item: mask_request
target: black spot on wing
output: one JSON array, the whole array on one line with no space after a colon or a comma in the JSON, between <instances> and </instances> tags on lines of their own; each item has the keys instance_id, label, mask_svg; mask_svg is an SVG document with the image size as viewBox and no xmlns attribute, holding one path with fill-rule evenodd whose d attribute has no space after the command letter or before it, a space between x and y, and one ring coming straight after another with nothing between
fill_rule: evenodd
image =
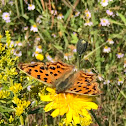
<instances>
[{"instance_id":1,"label":"black spot on wing","mask_svg":"<svg viewBox=\"0 0 126 126\"><path fill-rule=\"evenodd\" d=\"M47 80L49 78L44 78L44 80Z\"/></svg>"},{"instance_id":2,"label":"black spot on wing","mask_svg":"<svg viewBox=\"0 0 126 126\"><path fill-rule=\"evenodd\" d=\"M38 72L38 70L33 70L36 72Z\"/></svg>"},{"instance_id":3,"label":"black spot on wing","mask_svg":"<svg viewBox=\"0 0 126 126\"><path fill-rule=\"evenodd\" d=\"M53 74L53 72L50 72L50 74Z\"/></svg>"},{"instance_id":4,"label":"black spot on wing","mask_svg":"<svg viewBox=\"0 0 126 126\"><path fill-rule=\"evenodd\" d=\"M44 78L44 82L47 82L48 78Z\"/></svg>"},{"instance_id":5,"label":"black spot on wing","mask_svg":"<svg viewBox=\"0 0 126 126\"><path fill-rule=\"evenodd\" d=\"M60 68L59 64L58 66L57 64L57 68Z\"/></svg>"},{"instance_id":6,"label":"black spot on wing","mask_svg":"<svg viewBox=\"0 0 126 126\"><path fill-rule=\"evenodd\" d=\"M91 86L90 82L89 84L88 82L87 86Z\"/></svg>"},{"instance_id":7,"label":"black spot on wing","mask_svg":"<svg viewBox=\"0 0 126 126\"><path fill-rule=\"evenodd\" d=\"M94 85L92 89L96 90L96 85L95 87Z\"/></svg>"},{"instance_id":8,"label":"black spot on wing","mask_svg":"<svg viewBox=\"0 0 126 126\"><path fill-rule=\"evenodd\" d=\"M78 92L83 91L81 89L74 92Z\"/></svg>"},{"instance_id":9,"label":"black spot on wing","mask_svg":"<svg viewBox=\"0 0 126 126\"><path fill-rule=\"evenodd\" d=\"M44 66L41 66L40 69L44 70L45 69Z\"/></svg>"},{"instance_id":10,"label":"black spot on wing","mask_svg":"<svg viewBox=\"0 0 126 126\"><path fill-rule=\"evenodd\" d=\"M34 65L29 65L29 67L35 68L34 67L39 65L36 64L32 64Z\"/></svg>"},{"instance_id":11,"label":"black spot on wing","mask_svg":"<svg viewBox=\"0 0 126 126\"><path fill-rule=\"evenodd\" d=\"M29 69L27 73L31 75L31 71L33 70Z\"/></svg>"},{"instance_id":12,"label":"black spot on wing","mask_svg":"<svg viewBox=\"0 0 126 126\"><path fill-rule=\"evenodd\" d=\"M54 75L55 76L57 76L56 72Z\"/></svg>"},{"instance_id":13,"label":"black spot on wing","mask_svg":"<svg viewBox=\"0 0 126 126\"><path fill-rule=\"evenodd\" d=\"M49 74L44 74L47 76L49 76Z\"/></svg>"},{"instance_id":14,"label":"black spot on wing","mask_svg":"<svg viewBox=\"0 0 126 126\"><path fill-rule=\"evenodd\" d=\"M38 76L37 74L37 79L41 79L39 74Z\"/></svg>"},{"instance_id":15,"label":"black spot on wing","mask_svg":"<svg viewBox=\"0 0 126 126\"><path fill-rule=\"evenodd\" d=\"M55 67L50 66L50 69L55 70Z\"/></svg>"},{"instance_id":16,"label":"black spot on wing","mask_svg":"<svg viewBox=\"0 0 126 126\"><path fill-rule=\"evenodd\" d=\"M59 70L58 73L61 73Z\"/></svg>"},{"instance_id":17,"label":"black spot on wing","mask_svg":"<svg viewBox=\"0 0 126 126\"><path fill-rule=\"evenodd\" d=\"M39 72L42 73L44 72L40 70Z\"/></svg>"}]
</instances>

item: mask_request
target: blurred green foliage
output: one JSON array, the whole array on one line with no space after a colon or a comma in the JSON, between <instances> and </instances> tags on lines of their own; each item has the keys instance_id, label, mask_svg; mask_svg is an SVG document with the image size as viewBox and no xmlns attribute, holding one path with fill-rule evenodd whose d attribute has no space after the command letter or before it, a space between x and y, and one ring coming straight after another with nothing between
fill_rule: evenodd
<instances>
[{"instance_id":1,"label":"blurred green foliage","mask_svg":"<svg viewBox=\"0 0 126 126\"><path fill-rule=\"evenodd\" d=\"M18 62L26 62L37 61L35 54L38 53L42 54L45 57L43 61L49 61L47 55L52 57L52 59L57 59L59 58L65 62L76 65L77 61L76 53L72 52L71 46L75 47L78 40L82 39L87 40L89 44L86 52L81 60L81 69L87 69L92 68L100 79L98 81L101 89L103 93L98 98L99 109L96 113L97 118L103 126L122 126L126 125L126 76L126 28L126 16L125 9L126 1L124 0L120 1L116 0L105 0L104 4L101 0L93 0L89 1L85 0L63 0L59 1L37 0L15 0L11 1L7 0L2 0L0 3L0 38L1 42L0 47L0 79L1 89L10 93L8 98L8 93L4 92L0 97L0 120L1 125L10 124L17 125L21 125L21 120L25 120L25 125L57 125L57 122L60 122L60 117L53 119L47 112L45 115L43 108L38 105L39 99L37 95L38 91L44 87L38 82L34 81L19 73L16 68ZM14 114L15 110L14 109L17 105L12 102L14 96L14 92L10 92L10 87L16 83L22 83L23 88L18 95L20 99L28 101L33 102L24 112L20 118ZM3 12L8 12L10 16L10 22L7 23L8 17L3 17ZM6 30L10 30L11 38L6 38L5 33ZM36 6L30 10L28 8L28 3ZM27 87L32 85L33 86L32 90L28 92ZM42 51L38 52L36 51L39 45ZM107 21L100 22L104 17ZM110 51L106 52L105 49L110 49ZM106 10L110 10L108 14ZM104 6L106 1L107 6ZM38 31L34 32L35 28ZM110 44L112 40L114 43ZM36 27L32 27L34 25L36 25ZM31 31L31 27L34 29ZM35 88L33 85L37 85ZM94 125L96 123L94 119ZM14 119L13 121L12 116Z\"/></svg>"}]
</instances>

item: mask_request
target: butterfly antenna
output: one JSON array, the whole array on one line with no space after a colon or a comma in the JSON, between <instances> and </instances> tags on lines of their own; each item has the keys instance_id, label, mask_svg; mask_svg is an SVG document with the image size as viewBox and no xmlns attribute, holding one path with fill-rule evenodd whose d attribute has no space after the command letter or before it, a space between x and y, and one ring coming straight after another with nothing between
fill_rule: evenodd
<instances>
[{"instance_id":1,"label":"butterfly antenna","mask_svg":"<svg viewBox=\"0 0 126 126\"><path fill-rule=\"evenodd\" d=\"M77 61L78 67L80 70L80 63L82 54L86 51L88 44L88 42L82 39L78 41L77 44L76 48L77 50Z\"/></svg>"}]
</instances>

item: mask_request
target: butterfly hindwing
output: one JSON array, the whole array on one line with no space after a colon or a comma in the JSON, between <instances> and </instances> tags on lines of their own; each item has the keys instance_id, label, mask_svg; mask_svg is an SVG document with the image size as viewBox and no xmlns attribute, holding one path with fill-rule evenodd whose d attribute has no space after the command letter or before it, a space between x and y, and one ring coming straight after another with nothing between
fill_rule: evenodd
<instances>
[{"instance_id":1,"label":"butterfly hindwing","mask_svg":"<svg viewBox=\"0 0 126 126\"><path fill-rule=\"evenodd\" d=\"M85 95L90 95L94 96L99 94L100 92L100 91L98 87L98 82L97 84L96 80L94 76L96 75L92 74L85 73L82 71L78 71L80 72L75 73L75 75L73 79L73 82L70 88L66 90L66 92L78 94Z\"/></svg>"}]
</instances>

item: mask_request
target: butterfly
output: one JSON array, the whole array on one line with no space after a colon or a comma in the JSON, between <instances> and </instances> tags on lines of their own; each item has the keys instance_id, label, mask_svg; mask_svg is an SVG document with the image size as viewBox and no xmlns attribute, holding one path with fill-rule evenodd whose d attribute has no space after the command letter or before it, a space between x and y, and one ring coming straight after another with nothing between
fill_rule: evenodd
<instances>
[{"instance_id":1,"label":"butterfly","mask_svg":"<svg viewBox=\"0 0 126 126\"><path fill-rule=\"evenodd\" d=\"M58 62L47 62L46 64L42 62L29 63L22 63L18 65L18 68L22 71L26 73L26 74L31 76L37 79L43 83L44 84L52 88L56 88L56 93L60 93L67 92L77 94L86 95L90 95L94 96L100 94L100 91L98 87L98 83L97 83L95 78L95 74L92 74L86 73L82 70L78 71L75 71L75 67L73 65L69 65L60 61L56 61Z\"/></svg>"}]
</instances>

